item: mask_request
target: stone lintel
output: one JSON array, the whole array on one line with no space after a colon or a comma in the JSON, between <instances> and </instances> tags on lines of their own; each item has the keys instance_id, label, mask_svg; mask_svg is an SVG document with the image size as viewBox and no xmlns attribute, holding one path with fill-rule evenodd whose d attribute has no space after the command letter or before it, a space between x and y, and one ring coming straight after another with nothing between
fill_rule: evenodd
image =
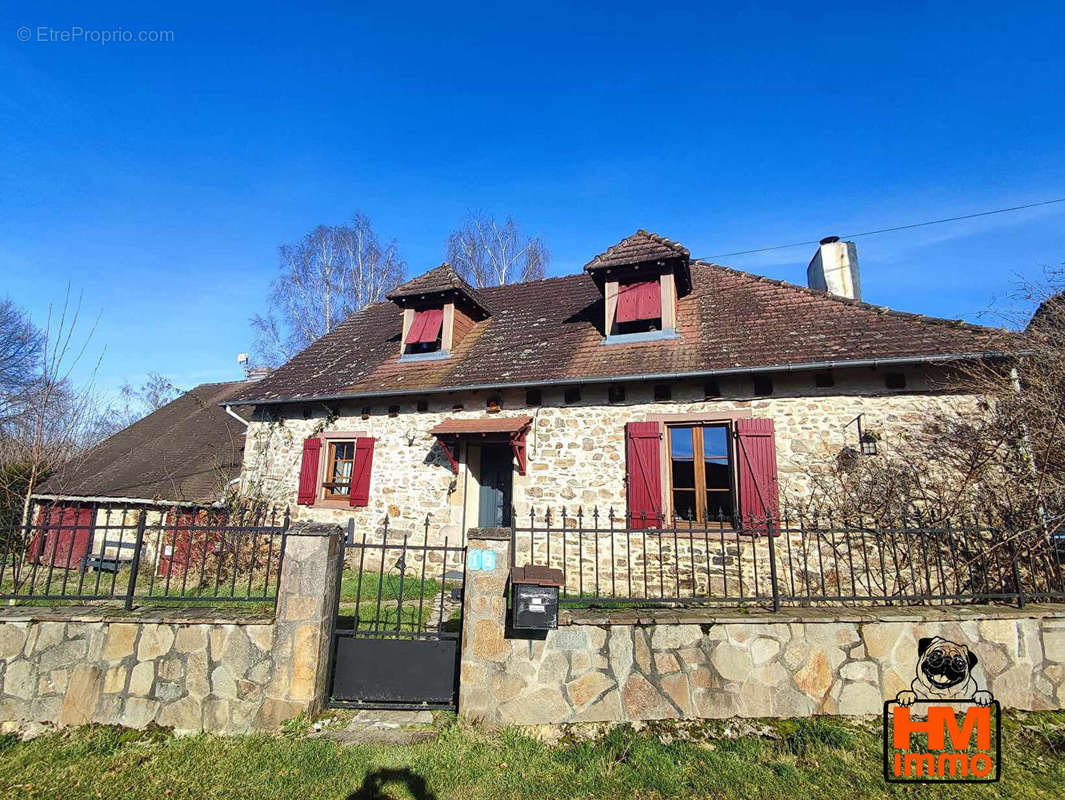
<instances>
[{"instance_id":1,"label":"stone lintel","mask_svg":"<svg viewBox=\"0 0 1065 800\"><path fill-rule=\"evenodd\" d=\"M475 527L469 529L467 535L467 540L485 540L508 541L512 539L513 533L513 529L509 527Z\"/></svg>"}]
</instances>

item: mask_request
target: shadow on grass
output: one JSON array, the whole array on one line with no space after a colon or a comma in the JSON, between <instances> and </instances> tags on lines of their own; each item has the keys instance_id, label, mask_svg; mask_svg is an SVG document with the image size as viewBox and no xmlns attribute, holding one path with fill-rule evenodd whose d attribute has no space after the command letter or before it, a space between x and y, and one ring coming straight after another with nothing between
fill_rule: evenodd
<instances>
[{"instance_id":1,"label":"shadow on grass","mask_svg":"<svg viewBox=\"0 0 1065 800\"><path fill-rule=\"evenodd\" d=\"M429 790L424 778L408 769L391 768L377 770L367 775L358 790L348 796L346 800L391 800L393 796L384 792L384 787L388 785L404 785L411 796L417 800L436 800L436 796Z\"/></svg>"}]
</instances>

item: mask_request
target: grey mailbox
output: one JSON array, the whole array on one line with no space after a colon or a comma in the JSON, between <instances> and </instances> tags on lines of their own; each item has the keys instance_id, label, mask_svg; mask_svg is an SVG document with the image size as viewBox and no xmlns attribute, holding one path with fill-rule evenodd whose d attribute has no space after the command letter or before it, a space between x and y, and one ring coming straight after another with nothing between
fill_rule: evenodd
<instances>
[{"instance_id":1,"label":"grey mailbox","mask_svg":"<svg viewBox=\"0 0 1065 800\"><path fill-rule=\"evenodd\" d=\"M526 566L511 568L512 606L512 627L516 630L548 630L557 628L558 616L559 592L563 579L562 570L539 566Z\"/></svg>"}]
</instances>

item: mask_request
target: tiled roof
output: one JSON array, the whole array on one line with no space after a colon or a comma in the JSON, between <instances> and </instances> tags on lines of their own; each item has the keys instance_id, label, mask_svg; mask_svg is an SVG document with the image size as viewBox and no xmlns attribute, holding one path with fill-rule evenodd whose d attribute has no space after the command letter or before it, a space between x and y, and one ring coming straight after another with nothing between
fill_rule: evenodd
<instances>
[{"instance_id":1,"label":"tiled roof","mask_svg":"<svg viewBox=\"0 0 1065 800\"><path fill-rule=\"evenodd\" d=\"M1028 323L1027 331L1043 335L1047 335L1056 331L1059 335L1065 330L1065 292L1059 292L1052 295L1042 302Z\"/></svg>"},{"instance_id":2,"label":"tiled roof","mask_svg":"<svg viewBox=\"0 0 1065 800\"><path fill-rule=\"evenodd\" d=\"M243 389L235 399L247 403L453 390L459 388L597 380L766 369L834 362L935 358L980 354L999 349L1003 333L998 330L890 310L704 262L691 263L692 290L677 302L679 338L603 346L603 298L591 275L583 274L481 289L495 312L460 340L449 359L398 363L402 312L392 303L376 303L356 314L266 378Z\"/></svg>"},{"instance_id":3,"label":"tiled roof","mask_svg":"<svg viewBox=\"0 0 1065 800\"><path fill-rule=\"evenodd\" d=\"M445 263L426 272L399 286L387 295L388 300L398 300L443 292L457 291L465 295L474 303L490 313L490 306L482 295L459 276L449 263Z\"/></svg>"},{"instance_id":4,"label":"tiled roof","mask_svg":"<svg viewBox=\"0 0 1065 800\"><path fill-rule=\"evenodd\" d=\"M641 229L597 256L585 265L585 270L591 272L600 269L644 262L678 258L688 259L689 251L680 244L654 233Z\"/></svg>"},{"instance_id":5,"label":"tiled roof","mask_svg":"<svg viewBox=\"0 0 1065 800\"><path fill-rule=\"evenodd\" d=\"M229 400L238 390L251 384L245 381L200 385L104 441L54 474L37 490L39 494L90 497L115 497L208 504L220 500L224 485L239 475L246 428L226 413L220 404Z\"/></svg>"}]
</instances>

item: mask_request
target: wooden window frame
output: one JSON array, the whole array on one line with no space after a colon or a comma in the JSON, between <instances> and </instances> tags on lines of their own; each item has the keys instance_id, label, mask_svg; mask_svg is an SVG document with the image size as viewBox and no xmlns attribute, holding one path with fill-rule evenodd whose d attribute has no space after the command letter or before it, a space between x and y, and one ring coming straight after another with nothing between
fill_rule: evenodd
<instances>
[{"instance_id":1,"label":"wooden window frame","mask_svg":"<svg viewBox=\"0 0 1065 800\"><path fill-rule=\"evenodd\" d=\"M355 454L355 440L348 440L335 439L326 442L325 472L321 484L323 500L344 500L350 501L351 490L353 485ZM333 480L335 478L337 464L350 463L349 479L347 484ZM338 457L338 447L351 446L351 459L343 459ZM347 493L340 493L337 488L347 485Z\"/></svg>"},{"instance_id":2,"label":"wooden window frame","mask_svg":"<svg viewBox=\"0 0 1065 800\"><path fill-rule=\"evenodd\" d=\"M731 517L735 518L738 493L738 479L736 458L735 427L733 419L720 419L714 420L695 419L691 420L677 420L665 424L664 448L666 456L665 473L666 483L665 490L668 512L668 518L674 525L688 521L677 517L675 512L672 446L673 428L692 429L692 437L694 485L696 519L692 522L706 526L713 524L716 520L707 520L706 495L708 491L721 491L706 489L705 469L696 469L695 464L705 464L706 455L704 445L703 430L708 427L723 428L726 433L727 458L729 479L729 487L727 491L731 498ZM724 525L731 526L731 520Z\"/></svg>"},{"instance_id":3,"label":"wooden window frame","mask_svg":"<svg viewBox=\"0 0 1065 800\"><path fill-rule=\"evenodd\" d=\"M309 507L350 509L350 487L348 495L328 495L326 484L331 473L331 453L334 444L350 442L355 449L357 439L369 437L369 433L357 431L339 431L321 434L319 437L322 443L322 454L319 459L319 466L315 501ZM352 480L354 480L354 452L353 454Z\"/></svg>"}]
</instances>

